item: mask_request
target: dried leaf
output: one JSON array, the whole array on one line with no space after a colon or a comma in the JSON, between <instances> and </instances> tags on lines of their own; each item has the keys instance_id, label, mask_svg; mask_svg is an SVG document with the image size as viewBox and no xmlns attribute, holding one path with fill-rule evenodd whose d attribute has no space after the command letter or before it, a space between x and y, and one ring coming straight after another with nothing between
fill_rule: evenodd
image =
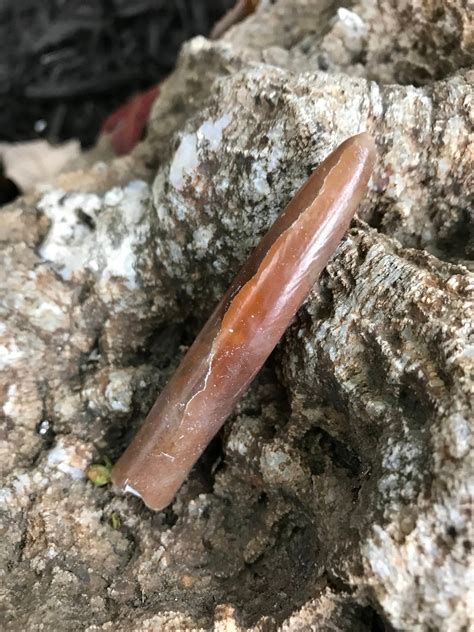
<instances>
[{"instance_id":1,"label":"dried leaf","mask_svg":"<svg viewBox=\"0 0 474 632\"><path fill-rule=\"evenodd\" d=\"M52 179L65 168L68 163L80 155L80 145L78 141L71 141L54 147L44 140L38 140L12 144L8 143L0 143L0 160L3 164L5 176L14 182L24 193L29 191L37 184L46 182Z\"/></svg>"},{"instance_id":2,"label":"dried leaf","mask_svg":"<svg viewBox=\"0 0 474 632\"><path fill-rule=\"evenodd\" d=\"M237 0L235 6L226 13L215 25L211 32L210 37L212 39L218 39L230 28L252 14L258 6L259 0Z\"/></svg>"},{"instance_id":3,"label":"dried leaf","mask_svg":"<svg viewBox=\"0 0 474 632\"><path fill-rule=\"evenodd\" d=\"M130 152L140 140L149 117L151 108L160 91L160 83L137 95L112 113L106 120L102 127L102 134L110 135L112 145L114 150L117 155L124 155Z\"/></svg>"}]
</instances>

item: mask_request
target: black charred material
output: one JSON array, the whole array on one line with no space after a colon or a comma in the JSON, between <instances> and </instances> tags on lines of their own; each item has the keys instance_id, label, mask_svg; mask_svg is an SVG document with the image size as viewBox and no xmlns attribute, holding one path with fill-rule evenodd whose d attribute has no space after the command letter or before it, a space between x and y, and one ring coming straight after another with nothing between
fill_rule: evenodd
<instances>
[{"instance_id":1,"label":"black charred material","mask_svg":"<svg viewBox=\"0 0 474 632\"><path fill-rule=\"evenodd\" d=\"M232 0L80 0L0 0L0 141L17 141L42 136L53 142L78 137L84 146L92 144L105 117L133 94L160 81L172 70L182 43L196 34L208 34L216 20L233 4Z\"/></svg>"}]
</instances>

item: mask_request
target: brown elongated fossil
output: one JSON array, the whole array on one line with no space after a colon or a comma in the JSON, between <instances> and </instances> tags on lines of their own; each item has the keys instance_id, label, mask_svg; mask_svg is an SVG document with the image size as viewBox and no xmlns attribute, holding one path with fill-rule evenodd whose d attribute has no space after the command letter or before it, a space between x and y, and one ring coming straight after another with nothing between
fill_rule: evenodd
<instances>
[{"instance_id":1,"label":"brown elongated fossil","mask_svg":"<svg viewBox=\"0 0 474 632\"><path fill-rule=\"evenodd\" d=\"M313 286L347 229L365 190L372 171L376 153L373 139L365 132L346 140L320 164L279 216L245 263L189 350L172 378L160 395L141 428L114 468L112 475L114 483L141 497L148 507L157 510L162 509L170 503L194 464L231 412L234 406L269 356Z\"/></svg>"}]
</instances>

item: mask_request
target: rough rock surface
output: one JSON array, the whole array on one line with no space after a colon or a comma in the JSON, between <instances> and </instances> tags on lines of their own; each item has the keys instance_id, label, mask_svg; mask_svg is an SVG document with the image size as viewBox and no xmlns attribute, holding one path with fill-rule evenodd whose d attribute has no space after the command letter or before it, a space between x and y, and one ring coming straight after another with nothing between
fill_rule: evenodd
<instances>
[{"instance_id":1,"label":"rough rock surface","mask_svg":"<svg viewBox=\"0 0 474 632\"><path fill-rule=\"evenodd\" d=\"M360 0L348 8L327 0L283 0L262 3L260 11L215 43L199 37L189 43L155 106L147 139L132 157L70 175L1 211L0 390L3 419L0 429L0 575L0 622L4 630L352 630L410 629L458 631L470 628L468 604L472 538L469 520L473 483L469 425L472 421L472 278L465 266L473 256L472 173L472 14L461 0L414 2ZM360 215L280 346L222 432L205 453L169 510L153 514L138 499L93 486L84 475L89 464L119 455L209 311L252 246L312 168L343 138L366 128L373 133L381 156Z\"/></svg>"}]
</instances>

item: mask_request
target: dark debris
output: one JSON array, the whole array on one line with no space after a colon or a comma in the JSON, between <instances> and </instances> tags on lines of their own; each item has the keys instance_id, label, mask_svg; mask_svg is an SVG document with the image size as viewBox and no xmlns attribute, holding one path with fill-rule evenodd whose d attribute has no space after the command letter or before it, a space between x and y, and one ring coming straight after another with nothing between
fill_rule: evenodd
<instances>
[{"instance_id":1,"label":"dark debris","mask_svg":"<svg viewBox=\"0 0 474 632\"><path fill-rule=\"evenodd\" d=\"M182 42L197 34L208 34L216 20L233 4L233 0L80 0L0 0L0 141L15 141L44 137L52 142L79 137L84 147L92 144L105 117L132 95L162 80L173 68Z\"/></svg>"}]
</instances>

